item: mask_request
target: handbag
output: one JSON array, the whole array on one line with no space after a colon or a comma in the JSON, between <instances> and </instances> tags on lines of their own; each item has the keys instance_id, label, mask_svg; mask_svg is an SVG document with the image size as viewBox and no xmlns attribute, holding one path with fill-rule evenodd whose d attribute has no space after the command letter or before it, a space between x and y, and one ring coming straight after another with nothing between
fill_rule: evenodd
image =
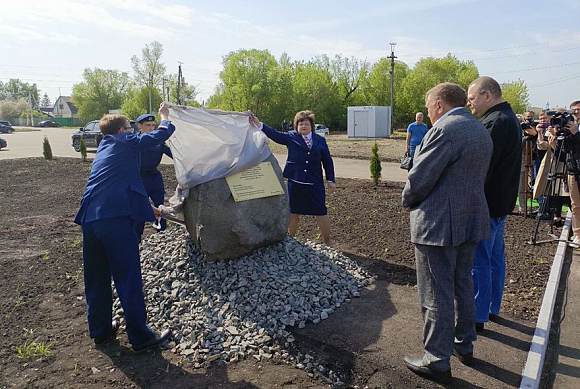
<instances>
[{"instance_id":1,"label":"handbag","mask_svg":"<svg viewBox=\"0 0 580 389\"><path fill-rule=\"evenodd\" d=\"M413 160L411 156L406 152L401 158L401 162L400 167L401 169L410 170L412 167L412 162Z\"/></svg>"}]
</instances>

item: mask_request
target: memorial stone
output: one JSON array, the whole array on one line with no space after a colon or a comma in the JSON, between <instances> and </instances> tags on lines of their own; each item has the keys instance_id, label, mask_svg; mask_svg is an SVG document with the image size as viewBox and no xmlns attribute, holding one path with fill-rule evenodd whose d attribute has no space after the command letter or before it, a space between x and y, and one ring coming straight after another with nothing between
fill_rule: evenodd
<instances>
[{"instance_id":1,"label":"memorial stone","mask_svg":"<svg viewBox=\"0 0 580 389\"><path fill-rule=\"evenodd\" d=\"M275 157L271 155L266 161L272 165L279 181L284 189L284 193L279 195L235 202L225 178L216 179L199 185L190 189L189 195L185 201L183 210L186 226L189 233L196 245L209 261L227 260L248 254L257 249L282 240L286 236L289 217L289 213L286 189L283 181L282 172Z\"/></svg>"}]
</instances>

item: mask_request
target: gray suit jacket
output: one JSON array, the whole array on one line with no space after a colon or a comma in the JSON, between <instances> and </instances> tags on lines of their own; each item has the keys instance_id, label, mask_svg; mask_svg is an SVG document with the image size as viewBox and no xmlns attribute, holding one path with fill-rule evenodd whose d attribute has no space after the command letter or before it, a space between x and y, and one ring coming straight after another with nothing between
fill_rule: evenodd
<instances>
[{"instance_id":1,"label":"gray suit jacket","mask_svg":"<svg viewBox=\"0 0 580 389\"><path fill-rule=\"evenodd\" d=\"M427 133L420 146L416 149L413 162L402 196L403 207L411 207L410 217L411 243L436 246L457 246L468 241L477 242L489 236L489 213L484 191L484 185L493 149L491 137L485 127L463 108L441 119Z\"/></svg>"}]
</instances>

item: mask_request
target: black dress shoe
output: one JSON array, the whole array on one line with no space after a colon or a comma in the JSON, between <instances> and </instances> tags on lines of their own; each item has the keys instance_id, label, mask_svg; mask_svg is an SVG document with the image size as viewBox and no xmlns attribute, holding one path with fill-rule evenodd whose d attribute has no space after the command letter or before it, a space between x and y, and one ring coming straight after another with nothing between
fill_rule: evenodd
<instances>
[{"instance_id":1,"label":"black dress shoe","mask_svg":"<svg viewBox=\"0 0 580 389\"><path fill-rule=\"evenodd\" d=\"M157 336L152 340L140 345L135 345L131 347L135 353L142 353L148 350L150 350L159 346L170 338L172 332L168 329L162 332L159 336Z\"/></svg>"},{"instance_id":2,"label":"black dress shoe","mask_svg":"<svg viewBox=\"0 0 580 389\"><path fill-rule=\"evenodd\" d=\"M95 345L99 345L116 338L116 335L118 331L119 325L118 321L114 320L113 320L111 324L111 331L107 335L99 337L95 337L93 340Z\"/></svg>"},{"instance_id":3,"label":"black dress shoe","mask_svg":"<svg viewBox=\"0 0 580 389\"><path fill-rule=\"evenodd\" d=\"M494 314L490 313L489 316L489 320L494 322L498 319L498 315L496 314Z\"/></svg>"},{"instance_id":4,"label":"black dress shoe","mask_svg":"<svg viewBox=\"0 0 580 389\"><path fill-rule=\"evenodd\" d=\"M450 382L452 378L451 370L442 371L436 370L430 368L424 364L423 358L417 357L405 357L404 360L406 366L413 372L418 375L431 380L446 384Z\"/></svg>"},{"instance_id":5,"label":"black dress shoe","mask_svg":"<svg viewBox=\"0 0 580 389\"><path fill-rule=\"evenodd\" d=\"M476 331L476 332L480 332L479 333L484 331L484 323L475 323Z\"/></svg>"},{"instance_id":6,"label":"black dress shoe","mask_svg":"<svg viewBox=\"0 0 580 389\"><path fill-rule=\"evenodd\" d=\"M473 363L474 359L473 356L473 352L468 353L464 354L457 352L459 351L454 350L453 353L458 359L459 361L465 365L469 366Z\"/></svg>"}]
</instances>

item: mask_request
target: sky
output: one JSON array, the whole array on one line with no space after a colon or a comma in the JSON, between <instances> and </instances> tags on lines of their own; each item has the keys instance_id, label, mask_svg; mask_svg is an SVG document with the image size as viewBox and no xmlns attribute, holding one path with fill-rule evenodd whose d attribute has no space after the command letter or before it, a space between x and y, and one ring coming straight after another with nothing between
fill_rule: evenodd
<instances>
[{"instance_id":1,"label":"sky","mask_svg":"<svg viewBox=\"0 0 580 389\"><path fill-rule=\"evenodd\" d=\"M157 41L163 45L163 62L170 73L177 73L178 62L182 62L182 71L187 83L198 86L200 102L212 95L219 80L223 56L240 49L266 49L278 59L284 51L293 60L308 60L323 53L330 57L339 54L373 63L390 54L390 43L395 43L395 55L412 68L419 59L426 57L442 57L450 53L461 60L473 60L481 75L491 76L501 83L522 80L528 85L530 105L536 107L563 107L580 98L580 0L527 1L463 0L352 1L340 0L303 1L249 0L243 1L123 0L0 0L3 17L0 30L0 81L17 78L25 82L36 83L42 94L47 93L53 103L59 95L71 95L73 84L82 82L83 68L117 69L132 74L131 57L140 54L146 44Z\"/></svg>"}]
</instances>

